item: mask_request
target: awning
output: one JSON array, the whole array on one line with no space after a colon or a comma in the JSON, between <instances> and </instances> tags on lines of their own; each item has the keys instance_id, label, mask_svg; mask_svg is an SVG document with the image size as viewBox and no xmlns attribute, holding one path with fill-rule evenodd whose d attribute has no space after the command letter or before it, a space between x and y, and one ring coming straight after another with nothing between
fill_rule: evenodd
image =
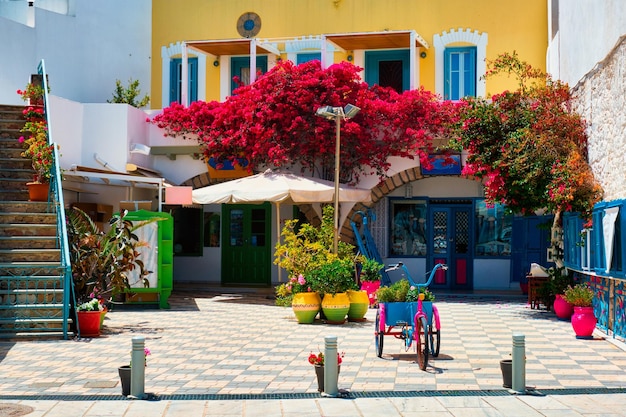
<instances>
[{"instance_id":1,"label":"awning","mask_svg":"<svg viewBox=\"0 0 626 417\"><path fill-rule=\"evenodd\" d=\"M393 31L371 32L333 34L324 35L327 40L332 42L339 47L345 50L363 50L386 49L397 49L408 48L411 46L418 47L429 48L428 43L418 34L414 31L408 30L406 31ZM411 39L412 35L415 40L413 46Z\"/></svg>"},{"instance_id":2,"label":"awning","mask_svg":"<svg viewBox=\"0 0 626 417\"><path fill-rule=\"evenodd\" d=\"M251 50L251 42L255 41L256 49L256 53L263 54L272 53L270 54L280 55L280 51L272 44L260 41L256 39L243 39L210 40L200 41L187 41L185 42L188 47L216 56L229 55L249 55Z\"/></svg>"}]
</instances>

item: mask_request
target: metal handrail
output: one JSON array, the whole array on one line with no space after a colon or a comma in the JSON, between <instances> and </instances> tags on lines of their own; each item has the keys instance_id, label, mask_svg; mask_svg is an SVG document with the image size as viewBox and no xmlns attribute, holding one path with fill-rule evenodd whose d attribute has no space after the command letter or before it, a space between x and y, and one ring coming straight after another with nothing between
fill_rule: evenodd
<instances>
[{"instance_id":1,"label":"metal handrail","mask_svg":"<svg viewBox=\"0 0 626 417\"><path fill-rule=\"evenodd\" d=\"M49 204L51 196L56 205L57 217L57 241L61 255L61 269L63 276L63 338L68 340L68 328L70 309L70 305L75 304L73 286L66 221L65 208L62 189L62 180L61 171L59 165L59 159L58 146L52 140L53 131L50 117L50 113L47 74L45 70L45 62L41 59L38 69L38 74L42 75L42 81L44 92L44 112L46 119L48 134L48 143L53 145L53 169L50 184ZM74 322L77 323L77 317L74 317Z\"/></svg>"}]
</instances>

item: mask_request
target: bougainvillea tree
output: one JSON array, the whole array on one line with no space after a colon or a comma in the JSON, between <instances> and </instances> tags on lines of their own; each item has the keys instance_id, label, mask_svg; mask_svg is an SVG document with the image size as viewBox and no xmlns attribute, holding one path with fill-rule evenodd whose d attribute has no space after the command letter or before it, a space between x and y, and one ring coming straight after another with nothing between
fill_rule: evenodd
<instances>
[{"instance_id":1,"label":"bougainvillea tree","mask_svg":"<svg viewBox=\"0 0 626 417\"><path fill-rule=\"evenodd\" d=\"M602 192L587 162L587 139L584 122L579 115L571 111L571 96L569 87L524 62L515 53L502 55L490 62L486 78L501 75L514 75L520 84L516 91L508 91L495 95L489 100L478 98L470 98L463 100L452 146L468 151L469 155L462 174L473 175L484 180L486 199L490 202L504 203L512 212L531 213L543 208L555 214L555 225L564 211L579 212L583 218L589 218L594 204L601 199Z\"/></svg>"},{"instance_id":2,"label":"bougainvillea tree","mask_svg":"<svg viewBox=\"0 0 626 417\"><path fill-rule=\"evenodd\" d=\"M359 175L373 173L383 177L389 166L388 157L395 156L418 158L426 164L428 153L432 152L432 139L441 135L444 126L454 114L450 103L442 103L434 94L421 89L398 93L392 89L366 85L359 77L360 68L348 63L335 64L326 69L321 68L319 61L312 61L297 66L289 61L282 61L251 85L239 86L225 102L194 102L188 108L174 103L151 121L171 135L198 140L205 158L228 159L244 156L250 161L249 169L295 166L318 177L330 179L334 174L335 140L335 121L321 118L314 114L320 106L344 107L348 103L362 108L356 117L341 122L341 182L357 182Z\"/></svg>"}]
</instances>

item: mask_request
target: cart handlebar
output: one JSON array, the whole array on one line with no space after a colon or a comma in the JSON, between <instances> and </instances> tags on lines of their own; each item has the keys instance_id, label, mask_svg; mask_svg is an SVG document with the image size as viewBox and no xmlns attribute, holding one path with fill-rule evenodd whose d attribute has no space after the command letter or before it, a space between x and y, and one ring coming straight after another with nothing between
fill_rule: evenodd
<instances>
[{"instance_id":1,"label":"cart handlebar","mask_svg":"<svg viewBox=\"0 0 626 417\"><path fill-rule=\"evenodd\" d=\"M402 269L405 273L407 278L411 284L419 289L420 288L428 287L431 283L434 277L436 272L438 269L447 270L448 268L447 264L443 264L439 263L434 266L432 270L428 273L429 277L426 283L420 284L414 282L409 272L407 267L405 266L403 262L399 262L394 265L389 265L385 270L385 272L396 271L394 270Z\"/></svg>"}]
</instances>

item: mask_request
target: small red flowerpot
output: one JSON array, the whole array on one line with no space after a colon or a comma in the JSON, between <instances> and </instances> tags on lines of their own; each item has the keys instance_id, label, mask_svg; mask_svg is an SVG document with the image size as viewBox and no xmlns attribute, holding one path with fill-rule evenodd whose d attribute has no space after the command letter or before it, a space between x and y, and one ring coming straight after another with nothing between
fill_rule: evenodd
<instances>
[{"instance_id":1,"label":"small red flowerpot","mask_svg":"<svg viewBox=\"0 0 626 417\"><path fill-rule=\"evenodd\" d=\"M371 306L375 305L377 301L376 296L376 292L380 287L380 281L365 281L361 283L361 290L365 290L367 293L369 301L369 305Z\"/></svg>"},{"instance_id":2,"label":"small red flowerpot","mask_svg":"<svg viewBox=\"0 0 626 417\"><path fill-rule=\"evenodd\" d=\"M553 305L554 311L557 317L562 320L569 320L574 312L574 307L569 303L565 300L562 294L557 294Z\"/></svg>"}]
</instances>

